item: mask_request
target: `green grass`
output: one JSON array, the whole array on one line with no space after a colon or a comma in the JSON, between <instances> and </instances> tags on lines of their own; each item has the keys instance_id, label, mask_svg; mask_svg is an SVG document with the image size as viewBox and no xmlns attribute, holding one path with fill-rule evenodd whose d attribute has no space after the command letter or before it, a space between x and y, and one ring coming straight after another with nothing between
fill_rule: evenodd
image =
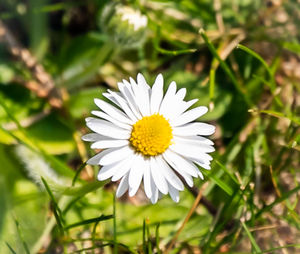
<instances>
[{"instance_id":1,"label":"green grass","mask_svg":"<svg viewBox=\"0 0 300 254\"><path fill-rule=\"evenodd\" d=\"M191 1L154 0L150 1L126 1L128 6L139 10L149 19L146 31L138 32L128 29L128 24L117 21L110 15L104 23L102 12L111 2L97 0L61 2L31 0L25 3L15 0L7 0L0 4L0 18L7 30L0 40L0 253L214 253L298 253L300 249L299 183L300 165L300 76L299 7L296 1L283 1L272 5L262 1ZM203 170L205 180L195 179L193 188L186 188L180 195L180 201L177 205L167 195L154 205L148 202L142 191L133 198L115 198L116 183L96 181L99 168L88 166L85 161L95 153L79 137L88 132L84 119L91 115L90 111L96 109L92 98L103 98L102 93L108 89L115 89L118 81L136 76L140 71L151 85L157 74L162 73L167 84L174 80L178 88L187 87L186 100L198 98L197 106L204 105L209 107L209 113L199 120L217 125L217 131L212 137L216 148L210 171ZM35 56L39 71L31 66L29 61L13 54L14 40ZM55 84L55 92L43 94L46 82L42 84L39 74ZM54 174L46 175L35 165L45 165ZM194 211L193 205L197 196L202 194L202 198ZM55 107L57 93L64 106ZM106 25L109 18L111 23L114 27ZM40 74L40 65L45 69Z\"/></svg>"}]
</instances>

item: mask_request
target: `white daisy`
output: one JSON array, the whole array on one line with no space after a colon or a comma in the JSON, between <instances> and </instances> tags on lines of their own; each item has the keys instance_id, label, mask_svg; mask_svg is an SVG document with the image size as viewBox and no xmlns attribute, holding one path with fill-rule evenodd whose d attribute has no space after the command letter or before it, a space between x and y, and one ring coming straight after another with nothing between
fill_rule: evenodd
<instances>
[{"instance_id":1,"label":"white daisy","mask_svg":"<svg viewBox=\"0 0 300 254\"><path fill-rule=\"evenodd\" d=\"M207 153L214 152L213 141L201 136L214 134L215 126L204 123L193 121L202 116L208 111L207 107L202 106L187 110L198 100L183 101L187 90L183 87L177 91L175 81L171 82L165 94L163 92L163 76L159 73L151 89L142 75L138 73L137 82L130 78L130 82L124 80L118 84L119 92L108 91L104 96L116 106L99 99L95 99L95 104L101 109L91 113L99 118L90 117L86 119L87 126L94 132L83 136L83 140L93 142L91 149L105 149L86 162L93 165L101 165L102 167L98 174L98 180L102 181L110 178L114 181L121 180L115 196L120 197L128 190L130 196L134 196L143 180L145 193L152 203L156 203L159 197L168 193L175 202L179 202L179 191L183 190L184 186L178 175L182 177L189 186L193 187L193 177L199 177L203 180L203 176L197 165L205 169L210 169L210 162L213 158Z\"/></svg>"}]
</instances>

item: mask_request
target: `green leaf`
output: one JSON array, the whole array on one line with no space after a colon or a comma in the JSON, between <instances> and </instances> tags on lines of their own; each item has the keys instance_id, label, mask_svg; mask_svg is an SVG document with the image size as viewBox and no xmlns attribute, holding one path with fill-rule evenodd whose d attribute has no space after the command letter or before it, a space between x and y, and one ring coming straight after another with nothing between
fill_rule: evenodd
<instances>
[{"instance_id":1,"label":"green leaf","mask_svg":"<svg viewBox=\"0 0 300 254\"><path fill-rule=\"evenodd\" d=\"M46 4L47 4L48 0L30 0L29 3L30 9L29 7L29 12L28 19L26 19L30 28L29 30L30 40L30 47L32 50L34 54L34 56L38 58L38 59L42 59L46 52L49 44L49 37L47 33L48 30L47 17L46 13L34 11L36 9L40 8Z\"/></svg>"},{"instance_id":2,"label":"green leaf","mask_svg":"<svg viewBox=\"0 0 300 254\"><path fill-rule=\"evenodd\" d=\"M70 89L73 89L84 84L84 83L88 81L95 76L100 67L112 56L114 44L107 42L105 44L97 42L98 43L91 47L87 47L86 52L84 50L84 44L78 43L76 46L78 50L69 50L67 54L73 54L72 58L76 57L69 65L68 67L64 68L59 79L57 81L62 85ZM85 53L87 53L85 57L79 55Z\"/></svg>"},{"instance_id":3,"label":"green leaf","mask_svg":"<svg viewBox=\"0 0 300 254\"><path fill-rule=\"evenodd\" d=\"M4 63L1 63L0 61L0 82L6 84L12 81L13 78L15 74L13 68L8 65Z\"/></svg>"},{"instance_id":4,"label":"green leaf","mask_svg":"<svg viewBox=\"0 0 300 254\"><path fill-rule=\"evenodd\" d=\"M233 189L224 181L219 178L219 177L212 173L208 173L208 172L204 170L202 171L201 172L216 184L225 192L230 196L234 193Z\"/></svg>"},{"instance_id":5,"label":"green leaf","mask_svg":"<svg viewBox=\"0 0 300 254\"><path fill-rule=\"evenodd\" d=\"M299 43L289 42L285 41L287 42L283 42L282 46L286 49L297 54L300 54L300 45Z\"/></svg>"},{"instance_id":6,"label":"green leaf","mask_svg":"<svg viewBox=\"0 0 300 254\"><path fill-rule=\"evenodd\" d=\"M104 99L104 96L101 94L107 90L100 86L96 88L85 89L74 91L74 92L70 94L70 99L68 103L68 104L72 117L76 119L80 118L80 119L85 116L89 116L91 111L96 109L95 102L94 104L94 99L97 98Z\"/></svg>"}]
</instances>

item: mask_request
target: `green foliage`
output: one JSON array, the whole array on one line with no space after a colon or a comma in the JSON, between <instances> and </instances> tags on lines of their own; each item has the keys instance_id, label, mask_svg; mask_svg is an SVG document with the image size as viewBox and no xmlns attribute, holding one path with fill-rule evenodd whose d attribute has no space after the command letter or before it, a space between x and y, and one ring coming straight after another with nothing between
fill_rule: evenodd
<instances>
[{"instance_id":1,"label":"green foliage","mask_svg":"<svg viewBox=\"0 0 300 254\"><path fill-rule=\"evenodd\" d=\"M180 1L163 0L141 1L63 1L37 0L23 1L9 0L0 2L0 18L12 36L35 57L33 62L45 70L62 96L63 106L56 108L51 106L52 93L41 94L47 82L40 82L33 67L19 57L12 57L12 41L0 35L0 253L71 253L137 253L165 253L192 206L196 196L205 183L201 201L179 235L170 253L299 253L300 246L299 172L300 166L300 105L299 101L300 77L299 7L296 1L232 1L228 0ZM94 98L105 99L102 94L108 89L115 90L119 81L135 76L142 71L151 85L157 73L163 73L166 85L175 80L178 88L187 88L186 100L199 99L195 106L206 105L210 111L198 121L210 121L218 127L213 137L216 149L210 171L203 170L205 180L195 179L195 187L182 191L178 205L165 196L155 205L150 204L141 190L136 197L116 199L114 195L116 184L108 181L98 182L95 177L99 169L86 165L86 161L94 152L79 139L87 131L83 120L95 109ZM112 7L126 5L139 11L149 19L146 29L134 31L133 26L117 17ZM31 81L38 82L38 89L32 88ZM22 145L23 153L17 151Z\"/></svg>"}]
</instances>

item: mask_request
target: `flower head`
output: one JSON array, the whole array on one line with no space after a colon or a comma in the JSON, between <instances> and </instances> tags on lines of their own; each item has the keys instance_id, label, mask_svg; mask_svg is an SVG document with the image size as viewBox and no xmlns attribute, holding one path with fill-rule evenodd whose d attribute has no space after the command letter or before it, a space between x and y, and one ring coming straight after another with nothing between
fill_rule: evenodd
<instances>
[{"instance_id":1,"label":"flower head","mask_svg":"<svg viewBox=\"0 0 300 254\"><path fill-rule=\"evenodd\" d=\"M122 48L136 48L143 44L145 40L147 28L148 20L146 16L142 15L140 11L124 5L112 3L107 5L104 9L101 15L100 20L100 24L102 28L109 36L113 41L116 44Z\"/></svg>"},{"instance_id":2,"label":"flower head","mask_svg":"<svg viewBox=\"0 0 300 254\"><path fill-rule=\"evenodd\" d=\"M130 25L134 25L133 26L134 31L136 31L147 26L148 21L146 16L141 14L140 11L132 9L132 8L125 6L123 7L117 7L116 10L116 14L119 15L120 15L122 21L126 21L127 20Z\"/></svg>"},{"instance_id":3,"label":"flower head","mask_svg":"<svg viewBox=\"0 0 300 254\"><path fill-rule=\"evenodd\" d=\"M117 84L120 92L107 91L109 92L102 94L116 106L99 99L95 99L95 103L100 110L91 113L99 118L86 118L87 126L94 132L83 136L83 140L93 142L91 149L105 149L87 161L90 164L102 166L98 175L98 180L105 180L109 178L113 181L121 180L116 194L119 198L128 190L130 196L134 196L143 180L145 194L155 204L161 195L169 193L174 202L179 202L179 192L185 188L178 175L182 177L189 186L193 186L193 177L204 178L197 165L205 169L210 169L210 162L213 158L207 153L214 152L213 142L203 136L212 135L215 130L215 126L200 122L193 122L207 112L207 107L201 106L188 110L198 100L183 101L187 90L183 87L177 91L176 82L172 81L164 95L163 88L163 76L159 73L151 89L142 75L138 73L137 82L131 78L129 82L125 80Z\"/></svg>"}]
</instances>

